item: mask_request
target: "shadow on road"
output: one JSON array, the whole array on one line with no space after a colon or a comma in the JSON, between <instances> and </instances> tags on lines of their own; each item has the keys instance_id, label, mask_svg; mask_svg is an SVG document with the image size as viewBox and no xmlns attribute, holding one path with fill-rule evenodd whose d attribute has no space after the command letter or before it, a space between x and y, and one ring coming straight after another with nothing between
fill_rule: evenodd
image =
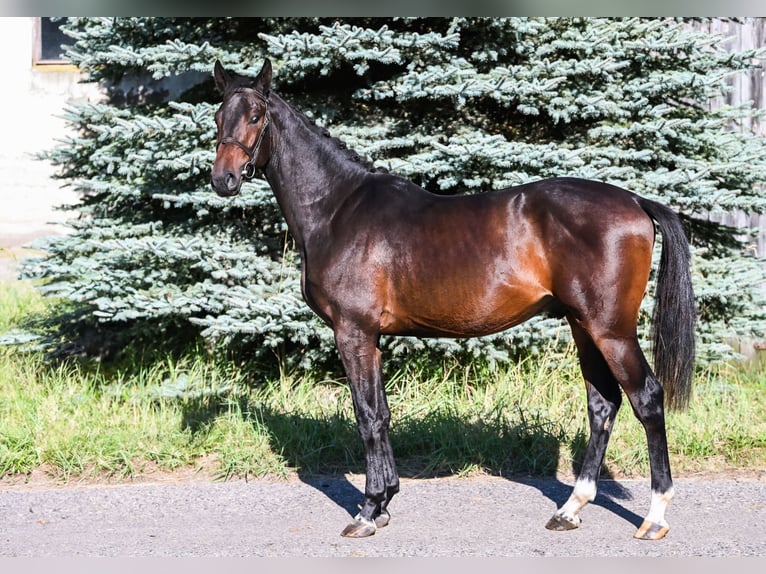
<instances>
[{"instance_id":1,"label":"shadow on road","mask_svg":"<svg viewBox=\"0 0 766 574\"><path fill-rule=\"evenodd\" d=\"M352 518L358 513L364 497L363 493L344 476L320 478L302 475L301 481L319 491L340 507L347 511Z\"/></svg>"},{"instance_id":2,"label":"shadow on road","mask_svg":"<svg viewBox=\"0 0 766 574\"><path fill-rule=\"evenodd\" d=\"M596 498L592 504L600 506L622 518L637 528L643 523L643 517L629 510L617 501L622 500L632 500L632 495L617 480L604 480L599 483L599 490Z\"/></svg>"},{"instance_id":3,"label":"shadow on road","mask_svg":"<svg viewBox=\"0 0 766 574\"><path fill-rule=\"evenodd\" d=\"M633 498L630 492L616 480L608 478L604 478L598 482L598 492L596 498L591 504L602 507L623 519L637 528L642 524L643 518L624 506L618 501L629 500ZM537 489L541 494L553 502L558 509L568 498L572 490L572 486L557 479L519 479L515 481Z\"/></svg>"},{"instance_id":4,"label":"shadow on road","mask_svg":"<svg viewBox=\"0 0 766 574\"><path fill-rule=\"evenodd\" d=\"M392 423L392 440L400 477L413 479L453 476L463 473L464 469L480 469L484 473L531 486L559 507L565 502L573 487L557 479L559 460L572 460L572 469L562 469L577 474L588 438L579 434L573 441L565 441L559 430L541 422L522 418L520 422L510 423L506 416L484 421L468 421L447 412L435 412L417 420L404 420ZM319 491L352 516L356 515L364 493L346 478L347 473L364 474L364 451L353 420L340 413L325 418L315 418L293 413L286 413L247 403L241 405L240 411L251 424L265 426L268 430L271 449L281 454L303 482ZM631 498L630 494L604 467L595 503L638 527L643 519L619 502ZM187 423L192 431L216 417L220 409L209 405L190 405ZM559 456L564 448L568 450L567 456Z\"/></svg>"}]
</instances>

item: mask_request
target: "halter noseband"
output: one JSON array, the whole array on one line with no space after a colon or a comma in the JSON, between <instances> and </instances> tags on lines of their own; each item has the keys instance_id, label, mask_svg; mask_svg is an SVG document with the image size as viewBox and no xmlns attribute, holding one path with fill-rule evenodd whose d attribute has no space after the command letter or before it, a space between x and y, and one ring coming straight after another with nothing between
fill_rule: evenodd
<instances>
[{"instance_id":1,"label":"halter noseband","mask_svg":"<svg viewBox=\"0 0 766 574\"><path fill-rule=\"evenodd\" d=\"M270 122L270 115L268 111L268 96L257 90L250 88L257 96L261 98L266 105L266 110L264 113L264 119L261 131L255 143L251 148L235 138L231 137L224 137L219 140L216 147L227 144L234 144L246 153L249 159L243 168L242 175L245 179L250 180L255 176L256 167L255 162L265 134Z\"/></svg>"}]
</instances>

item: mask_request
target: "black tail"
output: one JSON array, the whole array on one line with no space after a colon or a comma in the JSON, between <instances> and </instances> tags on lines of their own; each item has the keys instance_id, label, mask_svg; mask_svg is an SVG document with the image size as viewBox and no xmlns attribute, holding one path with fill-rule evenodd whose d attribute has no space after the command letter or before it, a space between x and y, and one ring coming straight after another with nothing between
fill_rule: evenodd
<instances>
[{"instance_id":1,"label":"black tail","mask_svg":"<svg viewBox=\"0 0 766 574\"><path fill-rule=\"evenodd\" d=\"M667 207L640 197L639 204L656 223L662 234L662 244L660 264L658 273L652 331L655 373L664 387L667 407L681 411L688 406L691 394L694 367L696 311L691 280L689 243L679 216Z\"/></svg>"}]
</instances>

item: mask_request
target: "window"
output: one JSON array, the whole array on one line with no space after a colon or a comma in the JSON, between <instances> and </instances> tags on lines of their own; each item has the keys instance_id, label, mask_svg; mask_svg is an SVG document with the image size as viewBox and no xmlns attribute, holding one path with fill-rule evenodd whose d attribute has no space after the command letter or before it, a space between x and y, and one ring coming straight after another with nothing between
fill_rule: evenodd
<instances>
[{"instance_id":1,"label":"window","mask_svg":"<svg viewBox=\"0 0 766 574\"><path fill-rule=\"evenodd\" d=\"M60 68L62 66L74 68L68 61L64 59L62 45L71 45L74 43L73 39L65 35L60 28L65 20L48 17L35 18L34 35L33 66L55 66Z\"/></svg>"}]
</instances>

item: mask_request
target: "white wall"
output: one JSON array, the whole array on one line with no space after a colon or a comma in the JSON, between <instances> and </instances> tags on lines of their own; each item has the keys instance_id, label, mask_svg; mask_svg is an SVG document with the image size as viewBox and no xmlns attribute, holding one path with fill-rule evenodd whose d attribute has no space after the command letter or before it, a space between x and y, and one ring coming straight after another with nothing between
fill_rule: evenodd
<instances>
[{"instance_id":1,"label":"white wall","mask_svg":"<svg viewBox=\"0 0 766 574\"><path fill-rule=\"evenodd\" d=\"M0 97L2 104L0 108L0 247L0 258L12 256L17 249L40 235L64 233L67 229L59 225L71 215L55 210L55 206L76 202L76 196L70 189L61 187L61 182L50 178L56 169L46 162L36 159L34 154L52 148L67 132L65 123L60 117L68 100L97 100L101 97L95 85L78 83L80 78L78 72L38 68L33 69L32 62L34 17L1 17L0 22L0 51L3 55L4 77Z\"/></svg>"}]
</instances>

